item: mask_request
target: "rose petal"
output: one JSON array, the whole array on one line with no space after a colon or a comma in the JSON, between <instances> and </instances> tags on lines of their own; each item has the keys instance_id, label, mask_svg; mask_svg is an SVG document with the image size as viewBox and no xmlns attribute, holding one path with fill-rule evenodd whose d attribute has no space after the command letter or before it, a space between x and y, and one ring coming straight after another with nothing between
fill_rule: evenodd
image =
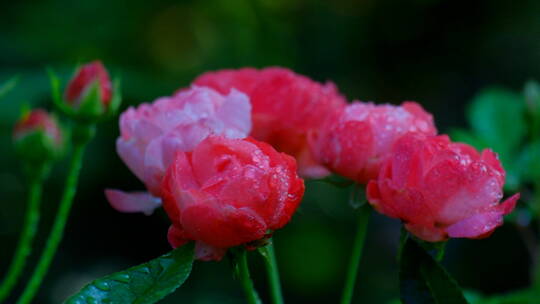
<instances>
[{"instance_id":1,"label":"rose petal","mask_svg":"<svg viewBox=\"0 0 540 304\"><path fill-rule=\"evenodd\" d=\"M141 212L147 215L151 215L155 209L161 206L161 199L153 196L147 192L132 192L130 193L112 189L106 189L105 194L108 200L112 207L118 211L122 212L131 213Z\"/></svg>"},{"instance_id":2,"label":"rose petal","mask_svg":"<svg viewBox=\"0 0 540 304\"><path fill-rule=\"evenodd\" d=\"M200 241L196 241L195 252L195 257L197 260L208 261L220 261L225 254L227 249L221 248L219 248L212 246Z\"/></svg>"}]
</instances>

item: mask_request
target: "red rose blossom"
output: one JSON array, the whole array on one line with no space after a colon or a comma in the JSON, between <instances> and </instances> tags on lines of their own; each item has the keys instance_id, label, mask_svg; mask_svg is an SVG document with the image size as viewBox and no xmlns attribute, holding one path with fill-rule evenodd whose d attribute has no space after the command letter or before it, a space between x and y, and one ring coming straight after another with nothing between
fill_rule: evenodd
<instances>
[{"instance_id":1,"label":"red rose blossom","mask_svg":"<svg viewBox=\"0 0 540 304\"><path fill-rule=\"evenodd\" d=\"M519 198L519 194L514 195L502 203L498 204L503 196L503 187L505 180L505 172L495 153L488 149L479 153L469 145L451 142L447 136L426 136L419 134L407 134L396 142L389 157L384 163L377 179L369 182L367 189L368 200L379 212L388 216L401 219L409 232L424 240L434 242L445 240L450 237L459 238L481 238L489 236L495 228L503 224L503 216L511 212Z\"/></svg>"},{"instance_id":2,"label":"red rose blossom","mask_svg":"<svg viewBox=\"0 0 540 304\"><path fill-rule=\"evenodd\" d=\"M162 193L164 201L163 205L172 222L168 237L172 247L178 247L191 240L197 241L196 252L197 258L204 260L219 260L228 248L264 238L269 232L283 227L291 218L302 198L304 191L303 180L297 176L295 160L291 157L276 151L269 145L250 138L244 139L231 139L220 136L210 136L203 141L191 152L179 151L175 159L168 169L163 182Z\"/></svg>"},{"instance_id":3,"label":"red rose blossom","mask_svg":"<svg viewBox=\"0 0 540 304\"><path fill-rule=\"evenodd\" d=\"M271 67L259 70L248 68L233 70L224 70L206 73L195 79L194 84L211 87L226 95L232 88L234 88L247 94L252 104L252 111L253 127L251 135L258 140L267 142L280 151L294 156L297 160L300 174L307 177L323 177L329 173L326 169L315 161L312 157L307 144L307 134L317 128L335 111L345 106L346 102L333 83L329 82L322 84L284 68Z\"/></svg>"},{"instance_id":4,"label":"red rose blossom","mask_svg":"<svg viewBox=\"0 0 540 304\"><path fill-rule=\"evenodd\" d=\"M97 83L99 89L101 102L104 106L108 106L112 99L112 87L107 70L100 61L94 61L84 65L78 69L66 88L65 94L65 98L67 102L75 106L79 106L95 84Z\"/></svg>"},{"instance_id":5,"label":"red rose blossom","mask_svg":"<svg viewBox=\"0 0 540 304\"><path fill-rule=\"evenodd\" d=\"M393 144L399 137L408 132L417 132L429 135L435 135L437 131L434 125L432 115L428 113L418 104L414 102L404 102L401 106L387 105L376 105L372 103L354 102L335 114L322 126L311 134L309 140L312 154L316 160L334 172L360 183L366 183L371 179L376 178L382 162L391 149Z\"/></svg>"}]
</instances>

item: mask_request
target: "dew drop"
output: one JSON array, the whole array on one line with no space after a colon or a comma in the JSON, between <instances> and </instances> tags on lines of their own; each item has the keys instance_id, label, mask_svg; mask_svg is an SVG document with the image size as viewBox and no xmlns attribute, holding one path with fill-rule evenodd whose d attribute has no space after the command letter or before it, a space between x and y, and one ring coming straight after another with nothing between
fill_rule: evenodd
<instances>
[{"instance_id":1,"label":"dew drop","mask_svg":"<svg viewBox=\"0 0 540 304\"><path fill-rule=\"evenodd\" d=\"M130 278L129 274L125 273L120 273L113 275L111 278L116 281L118 281L124 283L128 283L130 279Z\"/></svg>"},{"instance_id":2,"label":"dew drop","mask_svg":"<svg viewBox=\"0 0 540 304\"><path fill-rule=\"evenodd\" d=\"M111 288L110 287L108 282L99 280L100 281L95 281L94 284L95 287L103 291L107 291Z\"/></svg>"},{"instance_id":3,"label":"dew drop","mask_svg":"<svg viewBox=\"0 0 540 304\"><path fill-rule=\"evenodd\" d=\"M87 296L85 300L86 300L86 303L91 304L98 304L98 303L97 299L91 296Z\"/></svg>"},{"instance_id":4,"label":"dew drop","mask_svg":"<svg viewBox=\"0 0 540 304\"><path fill-rule=\"evenodd\" d=\"M150 273L150 269L147 267L140 267L142 268L138 269L140 272L147 273L147 274Z\"/></svg>"}]
</instances>

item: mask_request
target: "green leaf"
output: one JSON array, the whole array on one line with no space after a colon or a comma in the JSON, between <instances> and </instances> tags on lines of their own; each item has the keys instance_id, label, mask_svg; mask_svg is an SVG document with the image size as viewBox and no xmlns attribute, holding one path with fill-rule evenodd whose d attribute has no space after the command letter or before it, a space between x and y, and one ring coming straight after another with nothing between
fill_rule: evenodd
<instances>
[{"instance_id":1,"label":"green leaf","mask_svg":"<svg viewBox=\"0 0 540 304\"><path fill-rule=\"evenodd\" d=\"M84 304L107 303L115 304L132 303L142 304L155 303L171 293L184 283L191 271L194 257L194 244L190 243L176 249L162 256L140 265L98 279L87 285L76 294L69 298L65 303L70 304Z\"/></svg>"},{"instance_id":2,"label":"green leaf","mask_svg":"<svg viewBox=\"0 0 540 304\"><path fill-rule=\"evenodd\" d=\"M490 88L482 91L474 98L468 112L468 119L476 135L490 147L500 154L503 159L510 159L512 153L518 147L526 133L525 112L525 102L522 96L506 89L496 88Z\"/></svg>"},{"instance_id":3,"label":"green leaf","mask_svg":"<svg viewBox=\"0 0 540 304\"><path fill-rule=\"evenodd\" d=\"M472 304L537 304L540 297L539 292L533 289L524 289L522 290L518 290L503 294L492 296L486 297L482 297L480 294L476 293L472 296L468 294L468 298Z\"/></svg>"},{"instance_id":4,"label":"green leaf","mask_svg":"<svg viewBox=\"0 0 540 304\"><path fill-rule=\"evenodd\" d=\"M525 84L524 91L525 99L529 108L529 110L534 114L532 115L536 115L540 114L540 85L537 81L530 80Z\"/></svg>"},{"instance_id":5,"label":"green leaf","mask_svg":"<svg viewBox=\"0 0 540 304\"><path fill-rule=\"evenodd\" d=\"M473 134L469 131L461 129L452 129L449 133L451 140L457 142L461 142L466 143L474 147L479 150L481 150L487 147L487 145L480 139L474 134Z\"/></svg>"},{"instance_id":6,"label":"green leaf","mask_svg":"<svg viewBox=\"0 0 540 304\"><path fill-rule=\"evenodd\" d=\"M400 259L400 294L402 303L407 304L468 304L461 290L444 268L411 237L407 237L404 241Z\"/></svg>"},{"instance_id":7,"label":"green leaf","mask_svg":"<svg viewBox=\"0 0 540 304\"><path fill-rule=\"evenodd\" d=\"M527 144L522 150L518 158L517 162L517 166L520 170L520 174L524 180L530 182L534 182L540 179L540 140L532 143Z\"/></svg>"},{"instance_id":8,"label":"green leaf","mask_svg":"<svg viewBox=\"0 0 540 304\"><path fill-rule=\"evenodd\" d=\"M0 99L15 87L18 81L18 76L15 76L4 83L0 85Z\"/></svg>"}]
</instances>

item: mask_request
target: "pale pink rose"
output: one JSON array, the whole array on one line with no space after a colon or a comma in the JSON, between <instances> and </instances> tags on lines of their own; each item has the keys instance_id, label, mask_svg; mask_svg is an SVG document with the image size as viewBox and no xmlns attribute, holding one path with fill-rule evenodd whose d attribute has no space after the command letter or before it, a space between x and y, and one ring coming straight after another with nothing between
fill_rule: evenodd
<instances>
[{"instance_id":1,"label":"pale pink rose","mask_svg":"<svg viewBox=\"0 0 540 304\"><path fill-rule=\"evenodd\" d=\"M113 207L119 211L128 212L140 212L151 213L153 209L159 206L160 188L162 178L167 168L178 151L188 152L194 149L196 145L210 135L221 135L232 139L245 138L251 130L251 107L248 97L239 91L233 90L227 95L223 95L210 88L194 86L189 89L179 92L171 97L162 97L150 104L146 103L142 104L136 108L130 107L120 116L120 129L121 135L117 140L117 151L120 157L135 175L144 183L151 195L145 195L139 192L131 194L115 190L106 190L106 195Z\"/></svg>"}]
</instances>

